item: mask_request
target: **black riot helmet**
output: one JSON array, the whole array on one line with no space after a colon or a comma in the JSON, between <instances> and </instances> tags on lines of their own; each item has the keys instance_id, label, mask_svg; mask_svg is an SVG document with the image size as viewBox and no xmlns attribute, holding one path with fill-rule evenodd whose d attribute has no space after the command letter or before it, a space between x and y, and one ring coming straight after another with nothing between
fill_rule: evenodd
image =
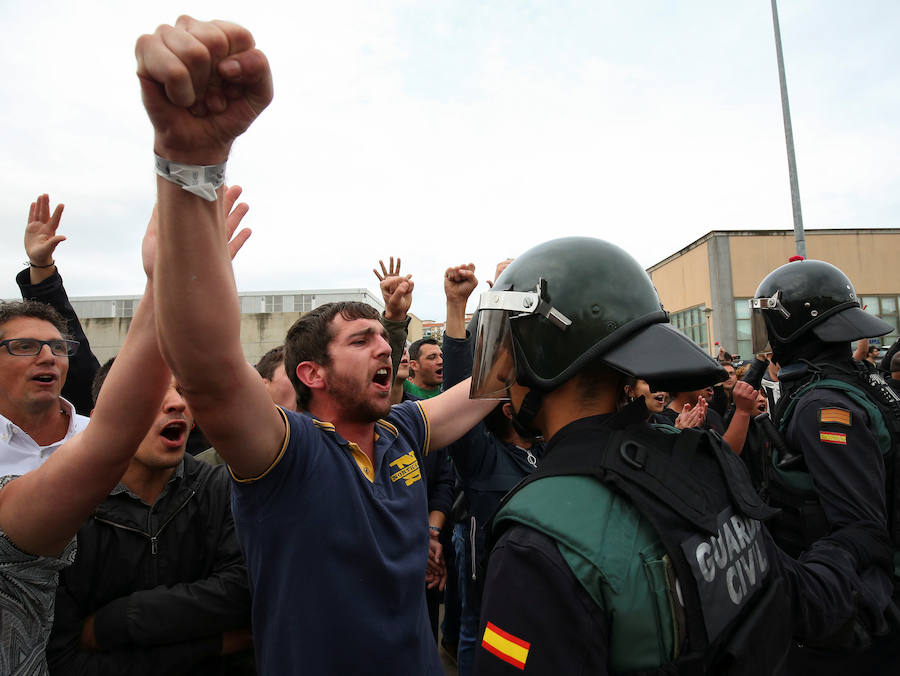
<instances>
[{"instance_id":1,"label":"black riot helmet","mask_svg":"<svg viewBox=\"0 0 900 676\"><path fill-rule=\"evenodd\" d=\"M602 240L584 237L568 237L547 242L534 247L513 261L497 280L492 289L481 296L477 316L477 331L471 397L476 398L501 398L515 381L541 393L554 390L596 358L624 374L646 379L655 390L691 390L727 379L725 371L693 342L670 325L649 276L631 256L618 247Z\"/></svg>"},{"instance_id":2,"label":"black riot helmet","mask_svg":"<svg viewBox=\"0 0 900 676\"><path fill-rule=\"evenodd\" d=\"M753 351L762 351L766 343L788 345L808 339L810 332L820 341L827 343L839 343L889 334L893 327L862 309L852 283L840 269L825 261L797 259L770 272L759 285L754 298L750 299Z\"/></svg>"}]
</instances>

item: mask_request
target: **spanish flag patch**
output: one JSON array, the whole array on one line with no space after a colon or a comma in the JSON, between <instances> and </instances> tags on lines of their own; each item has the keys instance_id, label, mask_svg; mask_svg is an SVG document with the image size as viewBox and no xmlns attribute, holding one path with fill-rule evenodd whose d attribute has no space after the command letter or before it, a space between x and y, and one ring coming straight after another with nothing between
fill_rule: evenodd
<instances>
[{"instance_id":1,"label":"spanish flag patch","mask_svg":"<svg viewBox=\"0 0 900 676\"><path fill-rule=\"evenodd\" d=\"M846 435L845 433L833 432L820 431L820 441L836 444L845 445L847 444Z\"/></svg>"},{"instance_id":2,"label":"spanish flag patch","mask_svg":"<svg viewBox=\"0 0 900 676\"><path fill-rule=\"evenodd\" d=\"M524 670L531 643L502 630L492 623L488 622L483 635L482 647L501 659L521 670Z\"/></svg>"},{"instance_id":3,"label":"spanish flag patch","mask_svg":"<svg viewBox=\"0 0 900 676\"><path fill-rule=\"evenodd\" d=\"M840 408L823 408L818 411L818 416L820 424L825 423L834 423L843 425L848 427L851 426L851 412L848 410Z\"/></svg>"}]
</instances>

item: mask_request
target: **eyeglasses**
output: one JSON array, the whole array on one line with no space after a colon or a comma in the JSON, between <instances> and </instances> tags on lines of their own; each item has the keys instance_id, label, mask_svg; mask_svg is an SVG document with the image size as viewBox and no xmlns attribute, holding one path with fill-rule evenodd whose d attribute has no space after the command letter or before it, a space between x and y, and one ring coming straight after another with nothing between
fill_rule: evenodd
<instances>
[{"instance_id":1,"label":"eyeglasses","mask_svg":"<svg viewBox=\"0 0 900 676\"><path fill-rule=\"evenodd\" d=\"M15 338L0 341L0 345L5 347L10 355L17 356L37 356L42 350L44 345L49 346L51 353L55 356L71 356L76 353L80 343L78 341L59 339L45 341L31 338Z\"/></svg>"}]
</instances>

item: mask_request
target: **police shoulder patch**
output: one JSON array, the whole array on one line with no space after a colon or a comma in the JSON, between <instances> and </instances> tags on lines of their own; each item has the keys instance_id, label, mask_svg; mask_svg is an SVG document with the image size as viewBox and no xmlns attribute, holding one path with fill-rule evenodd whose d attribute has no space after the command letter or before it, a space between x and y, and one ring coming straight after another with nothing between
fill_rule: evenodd
<instances>
[{"instance_id":1,"label":"police shoulder patch","mask_svg":"<svg viewBox=\"0 0 900 676\"><path fill-rule=\"evenodd\" d=\"M519 669L524 670L531 646L530 642L524 640L499 628L491 622L487 622L483 636L482 647L504 661Z\"/></svg>"},{"instance_id":2,"label":"police shoulder patch","mask_svg":"<svg viewBox=\"0 0 900 676\"><path fill-rule=\"evenodd\" d=\"M847 438L845 433L833 432L820 431L819 435L820 441L840 445L847 445Z\"/></svg>"},{"instance_id":3,"label":"police shoulder patch","mask_svg":"<svg viewBox=\"0 0 900 676\"><path fill-rule=\"evenodd\" d=\"M849 410L841 408L832 407L819 409L818 414L818 419L820 424L833 423L850 427L852 422L852 415Z\"/></svg>"}]
</instances>

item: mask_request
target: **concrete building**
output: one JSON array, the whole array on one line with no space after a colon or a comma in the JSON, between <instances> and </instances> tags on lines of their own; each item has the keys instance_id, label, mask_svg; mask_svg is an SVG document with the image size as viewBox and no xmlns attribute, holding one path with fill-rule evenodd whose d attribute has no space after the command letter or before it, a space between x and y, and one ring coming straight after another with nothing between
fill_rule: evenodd
<instances>
[{"instance_id":1,"label":"concrete building","mask_svg":"<svg viewBox=\"0 0 900 676\"><path fill-rule=\"evenodd\" d=\"M287 331L299 315L325 303L340 301L361 301L383 311L383 300L365 288L350 289L244 292L238 294L241 307L241 338L244 355L250 363L254 363L270 349L283 343ZM71 297L72 304L81 320L94 352L102 363L116 354L122 345L140 296ZM413 316L409 328L411 341L421 336L423 323Z\"/></svg>"},{"instance_id":2,"label":"concrete building","mask_svg":"<svg viewBox=\"0 0 900 676\"><path fill-rule=\"evenodd\" d=\"M728 351L746 358L751 355L748 299L754 295L759 283L768 273L786 262L795 252L793 230L759 230L755 231L712 231L647 270L673 323L712 355L716 352L715 341ZM865 309L894 325L895 331L882 339L885 346L898 339L898 307L900 303L900 229L805 230L808 258L824 260L837 266L849 276Z\"/></svg>"}]
</instances>

